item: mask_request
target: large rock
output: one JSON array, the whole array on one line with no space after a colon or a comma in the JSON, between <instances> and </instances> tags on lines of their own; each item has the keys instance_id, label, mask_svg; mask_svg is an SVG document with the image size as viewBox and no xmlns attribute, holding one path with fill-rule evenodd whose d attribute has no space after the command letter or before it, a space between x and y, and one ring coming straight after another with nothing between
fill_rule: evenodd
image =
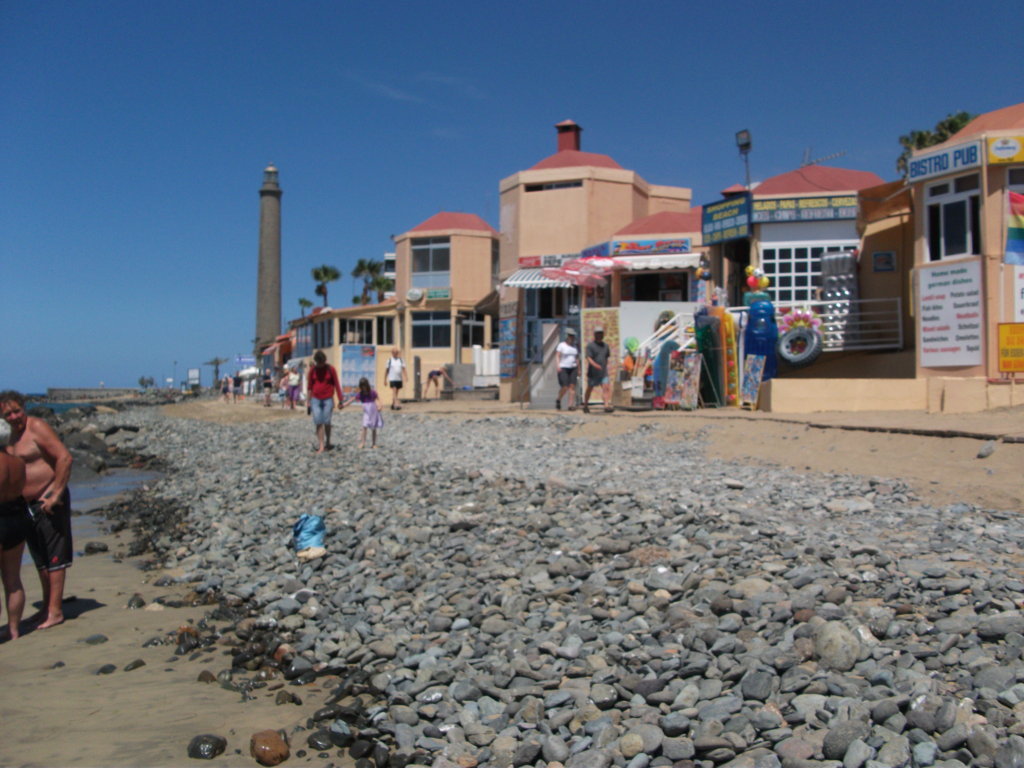
<instances>
[{"instance_id":1,"label":"large rock","mask_svg":"<svg viewBox=\"0 0 1024 768\"><path fill-rule=\"evenodd\" d=\"M274 730L264 730L252 734L250 741L250 754L263 766L275 766L286 760L290 755L289 746L282 733Z\"/></svg>"},{"instance_id":2,"label":"large rock","mask_svg":"<svg viewBox=\"0 0 1024 768\"><path fill-rule=\"evenodd\" d=\"M816 656L821 664L826 668L844 672L851 670L856 663L861 653L861 644L858 638L840 622L833 621L823 624L816 634L814 647Z\"/></svg>"}]
</instances>

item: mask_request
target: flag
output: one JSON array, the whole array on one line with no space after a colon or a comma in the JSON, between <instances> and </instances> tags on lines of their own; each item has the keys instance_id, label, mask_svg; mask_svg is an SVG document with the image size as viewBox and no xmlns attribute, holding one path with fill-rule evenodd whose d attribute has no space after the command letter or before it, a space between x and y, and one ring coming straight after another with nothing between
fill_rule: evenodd
<instances>
[{"instance_id":1,"label":"flag","mask_svg":"<svg viewBox=\"0 0 1024 768\"><path fill-rule=\"evenodd\" d=\"M1024 265L1024 195L1010 191L1009 196L1009 208L1007 222L1007 228L1006 249L1004 259L1005 264Z\"/></svg>"}]
</instances>

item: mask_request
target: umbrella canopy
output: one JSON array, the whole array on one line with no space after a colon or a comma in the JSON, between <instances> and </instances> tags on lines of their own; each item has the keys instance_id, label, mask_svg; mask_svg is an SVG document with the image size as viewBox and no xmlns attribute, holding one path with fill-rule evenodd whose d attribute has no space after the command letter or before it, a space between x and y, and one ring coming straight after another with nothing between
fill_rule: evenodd
<instances>
[{"instance_id":1,"label":"umbrella canopy","mask_svg":"<svg viewBox=\"0 0 1024 768\"><path fill-rule=\"evenodd\" d=\"M611 273L614 269L626 267L628 263L626 260L609 257L599 256L586 257L576 258L563 263L562 269L577 271L581 273L600 275L603 276Z\"/></svg>"},{"instance_id":2,"label":"umbrella canopy","mask_svg":"<svg viewBox=\"0 0 1024 768\"><path fill-rule=\"evenodd\" d=\"M564 266L560 268L546 268L542 269L543 276L549 279L569 281L575 285L585 287L594 287L604 285L606 282L605 278L595 273L581 271L573 269L569 269Z\"/></svg>"}]
</instances>

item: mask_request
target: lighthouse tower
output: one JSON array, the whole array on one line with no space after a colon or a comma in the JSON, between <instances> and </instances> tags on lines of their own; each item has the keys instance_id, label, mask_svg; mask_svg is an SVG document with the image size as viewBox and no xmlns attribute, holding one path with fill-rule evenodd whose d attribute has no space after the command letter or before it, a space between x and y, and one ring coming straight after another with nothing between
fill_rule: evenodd
<instances>
[{"instance_id":1,"label":"lighthouse tower","mask_svg":"<svg viewBox=\"0 0 1024 768\"><path fill-rule=\"evenodd\" d=\"M278 182L278 169L271 163L265 168L263 184L260 190L260 213L256 329L256 356L281 333L281 201L282 191Z\"/></svg>"}]
</instances>

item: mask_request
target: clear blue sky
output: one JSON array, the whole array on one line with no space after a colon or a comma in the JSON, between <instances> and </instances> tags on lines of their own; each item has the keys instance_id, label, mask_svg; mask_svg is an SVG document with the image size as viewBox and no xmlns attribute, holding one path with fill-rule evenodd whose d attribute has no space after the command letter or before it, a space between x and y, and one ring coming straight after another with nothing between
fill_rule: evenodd
<instances>
[{"instance_id":1,"label":"clear blue sky","mask_svg":"<svg viewBox=\"0 0 1024 768\"><path fill-rule=\"evenodd\" d=\"M960 110L982 113L1024 98L1019 20L1006 2L731 2L418 2L104 1L1 0L0 13L0 261L4 317L0 386L40 392L47 386L133 386L143 374L162 380L214 357L249 351L254 333L259 186L268 161L279 166L283 197L283 304L285 320L298 315L298 297L315 299L310 268L333 263L347 276L330 287L331 305L346 306L357 289L348 276L357 258L381 259L393 234L406 231L440 210L476 212L498 227L498 182L555 151L555 123L570 118L583 126L583 150L608 154L652 183L692 187L697 204L719 199L718 191L744 177L733 134L745 127L753 133L752 177L761 179L798 167L808 147L815 157L845 151L833 164L894 178L899 135Z\"/></svg>"}]
</instances>

